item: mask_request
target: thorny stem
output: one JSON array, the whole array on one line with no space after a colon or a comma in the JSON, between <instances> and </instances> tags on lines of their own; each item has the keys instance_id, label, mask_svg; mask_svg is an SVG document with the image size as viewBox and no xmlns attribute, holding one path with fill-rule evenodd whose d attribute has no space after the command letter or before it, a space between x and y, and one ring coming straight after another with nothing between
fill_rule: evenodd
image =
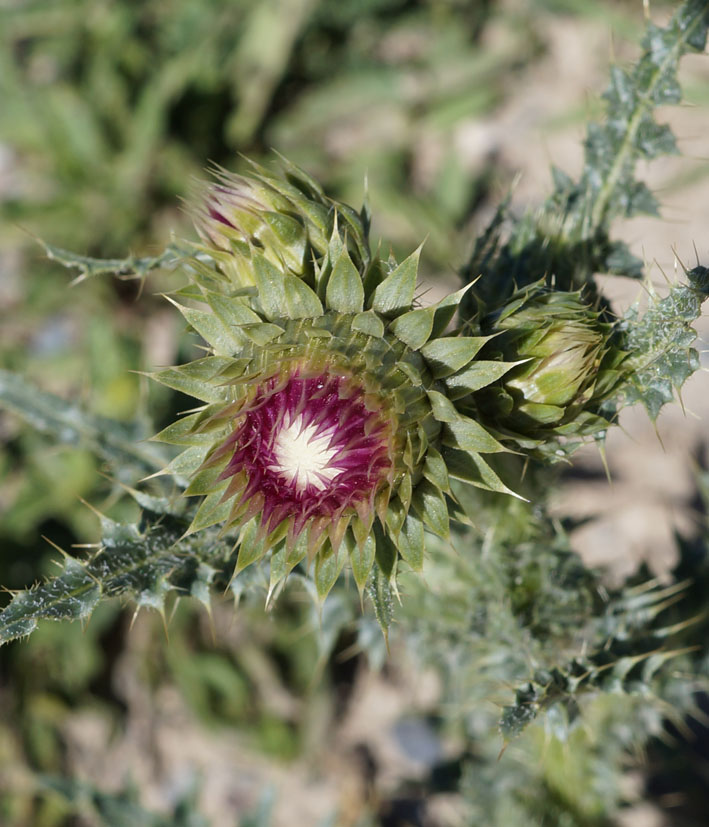
<instances>
[{"instance_id":1,"label":"thorny stem","mask_svg":"<svg viewBox=\"0 0 709 827\"><path fill-rule=\"evenodd\" d=\"M615 193L615 189L625 164L633 148L639 127L646 112L653 108L652 92L671 64L678 59L684 44L688 41L697 25L701 22L706 9L701 9L697 14L694 20L685 30L682 37L676 42L663 61L655 70L645 92L640 96L639 103L636 110L631 119L620 149L616 155L605 183L601 188L596 199L588 221L586 222L582 232L582 238L586 239L590 238L594 230L604 222L609 203Z\"/></svg>"}]
</instances>

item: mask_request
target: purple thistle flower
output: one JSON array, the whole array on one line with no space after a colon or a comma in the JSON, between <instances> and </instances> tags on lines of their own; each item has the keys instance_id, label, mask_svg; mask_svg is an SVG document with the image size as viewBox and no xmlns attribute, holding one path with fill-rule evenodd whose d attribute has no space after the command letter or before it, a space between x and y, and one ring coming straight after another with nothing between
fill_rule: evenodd
<instances>
[{"instance_id":1,"label":"purple thistle flower","mask_svg":"<svg viewBox=\"0 0 709 827\"><path fill-rule=\"evenodd\" d=\"M476 418L476 410L469 405L472 391L487 387L515 365L475 360L487 337L465 335L465 327L446 334L466 288L429 307L415 306L419 249L400 263L371 255L367 237L369 214L328 198L315 180L282 158L282 171L275 174L254 164L247 178L216 169L214 184L202 186L192 209L201 241L189 263L191 285L185 294L205 307L177 307L210 347L208 355L191 363L159 372L155 378L206 403L159 433L158 439L185 448L170 464L169 471L191 479L184 494L202 497L190 524L190 533L219 524L235 537L238 550L235 574L271 554L270 590L308 555L318 596L326 597L347 558L360 593L373 578L394 579L400 558L415 571L423 567L425 528L442 538L449 534L449 508L455 500L450 478L495 491L511 493L481 455L506 449Z\"/></svg>"},{"instance_id":2,"label":"purple thistle flower","mask_svg":"<svg viewBox=\"0 0 709 827\"><path fill-rule=\"evenodd\" d=\"M234 501L230 521L243 522L259 514L263 534L271 535L287 520L289 543L293 543L305 528L309 528L308 546L316 550L327 531L333 548L337 548L352 517L357 514L369 531L373 520L377 494L392 485L395 431L391 417L384 415L385 409L354 377L329 365L317 371L302 364L291 364L275 375L255 382L247 396L229 408L229 413L233 418L233 431L206 462L208 467L229 459L218 480L230 480L222 499Z\"/></svg>"}]
</instances>

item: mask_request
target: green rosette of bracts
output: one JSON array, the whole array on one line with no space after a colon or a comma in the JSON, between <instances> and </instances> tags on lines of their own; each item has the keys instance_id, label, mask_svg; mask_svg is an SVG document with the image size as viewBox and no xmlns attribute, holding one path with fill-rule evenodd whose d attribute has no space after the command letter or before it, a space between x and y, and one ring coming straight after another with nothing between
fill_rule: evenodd
<instances>
[{"instance_id":1,"label":"green rosette of bracts","mask_svg":"<svg viewBox=\"0 0 709 827\"><path fill-rule=\"evenodd\" d=\"M611 401L626 377L626 353L622 348L622 339L615 325L605 320L599 310L588 304L580 292L553 291L540 283L519 291L500 308L485 315L477 322L480 332L490 338L480 353L481 358L512 365L499 381L480 389L471 389L471 396L459 401L460 408L476 415L499 439L527 455L547 459L565 456L588 436L602 437L615 418L615 408Z\"/></svg>"},{"instance_id":2,"label":"green rosette of bracts","mask_svg":"<svg viewBox=\"0 0 709 827\"><path fill-rule=\"evenodd\" d=\"M254 165L246 177L218 171L213 182L200 187L193 208L201 240L184 266L191 281L172 297L187 322L208 344L204 358L155 373L156 380L196 398L196 407L156 437L184 448L166 470L189 481L187 495L201 498L189 531L194 532L217 523L238 534L237 573L270 553L272 587L303 560L312 562L318 593L325 595L348 559L360 590L370 581L392 581L402 560L416 571L423 566L425 529L445 538L451 516L464 519L451 489L451 478L492 491L512 493L489 466L486 456L508 450L478 419L459 408L449 389L452 376L477 377L478 388L496 380L511 365L478 363L477 354L490 340L490 335L472 336L452 324L465 288L428 307L415 306L419 250L400 262L371 255L367 239L368 215L328 198L316 182L284 160L276 173Z\"/></svg>"}]
</instances>

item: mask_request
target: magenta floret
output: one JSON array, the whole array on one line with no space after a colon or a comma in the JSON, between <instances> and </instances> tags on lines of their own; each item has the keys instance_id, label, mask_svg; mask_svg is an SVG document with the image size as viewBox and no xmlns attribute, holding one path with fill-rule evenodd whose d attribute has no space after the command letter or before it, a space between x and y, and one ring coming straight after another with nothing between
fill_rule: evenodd
<instances>
[{"instance_id":1,"label":"magenta floret","mask_svg":"<svg viewBox=\"0 0 709 827\"><path fill-rule=\"evenodd\" d=\"M234 431L218 453L233 453L219 479L233 479L227 496L236 495L238 504L245 505L252 500L260 503L262 525L269 533L285 520L292 517L294 534L299 534L308 521L320 519L335 522L348 513L373 510L374 496L391 474L391 428L388 420L366 406L364 390L348 377L326 371L316 376L305 376L296 370L284 379L281 374L264 381L253 397L238 413Z\"/></svg>"}]
</instances>

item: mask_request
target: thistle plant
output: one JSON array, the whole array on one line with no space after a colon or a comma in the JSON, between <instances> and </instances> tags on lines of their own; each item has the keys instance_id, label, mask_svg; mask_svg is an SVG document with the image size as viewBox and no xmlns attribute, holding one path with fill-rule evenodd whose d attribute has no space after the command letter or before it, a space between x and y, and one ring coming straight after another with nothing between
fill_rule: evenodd
<instances>
[{"instance_id":1,"label":"thistle plant","mask_svg":"<svg viewBox=\"0 0 709 827\"><path fill-rule=\"evenodd\" d=\"M133 486L146 473L169 476L186 497L135 490L146 516L131 533L132 542L164 530L169 516L173 540L196 564L201 577L192 584L206 602L209 585L223 578L239 596L245 569L267 563L270 595L297 569L313 577L319 599L326 597L347 561L360 593L368 586L384 625L401 562L418 572L424 566L425 532L447 538L451 520L474 525L479 517L464 506L466 485L506 497L519 494L521 470L514 457L547 463L568 455L584 438L602 439L621 405L641 400L654 416L696 367L690 326L707 291L701 266L689 273L690 282L642 315L616 319L590 278L590 268L601 265L600 250L621 249L603 238L615 208L608 187L625 187L635 158L651 155L647 126L623 138L607 127L617 140L616 160L599 168L601 188L579 184L579 193L557 172L557 192L539 215L523 217L504 238L505 208L477 241L460 290L429 307L416 301L420 248L400 262L369 250L369 207L357 210L328 196L314 179L282 157L274 170L252 163L245 175L214 169L212 182L196 186L189 206L201 241L176 243L154 258L102 262L48 247L49 254L87 278L108 272L146 274L157 266L177 266L188 279L170 298L208 348L205 357L151 374L158 382L194 398L193 410L162 430L155 439L181 452L142 451L140 464L130 448L100 436L102 425L91 425L106 457L129 457ZM651 123L650 104L672 80L679 57L706 33L705 9L694 0L682 6L664 34L653 34L635 78L647 96L617 97L618 72L608 97L611 117ZM34 420L54 429L70 414L6 375L4 401L18 411L41 408ZM182 576L165 548L165 567L138 598L159 608ZM601 131L595 126L587 143L587 178L592 181ZM8 629L26 629L12 620L23 601L6 609ZM90 612L90 601L75 608L79 616Z\"/></svg>"},{"instance_id":2,"label":"thistle plant","mask_svg":"<svg viewBox=\"0 0 709 827\"><path fill-rule=\"evenodd\" d=\"M697 264L662 298L648 288L648 307L617 316L593 278L598 271L641 277L643 266L611 233L612 218L655 209L649 190L634 178L635 163L675 149L670 131L653 120L654 106L678 100L677 65L683 53L704 49L709 21L707 2L687 0L664 29L650 26L634 70L613 69L605 123L590 125L579 181L555 170L553 193L541 208L517 217L505 203L478 239L461 274L462 288L430 306L418 298L420 248L401 261L369 247L370 214L334 199L309 175L283 158L268 168L252 162L239 176L217 167L210 181L196 186L189 204L200 241L174 243L156 257L102 262L48 247L49 255L87 278L113 273L143 277L158 266L178 271L170 298L205 351L198 359L151 372L152 379L190 398L189 409L147 442L148 429L115 424L32 387L13 373L0 372L0 401L58 440L86 445L105 462L142 510L139 520L125 524L101 514L102 546L85 558L68 556L58 577L15 595L0 615L0 643L31 633L40 619L86 618L101 599L120 595L164 613L168 596L193 597L209 607L214 590L226 590L236 601L255 593L272 607L288 584L297 583L314 596L321 612L327 594L371 620L368 593L377 620L387 633L394 613L417 656L443 674L450 717L480 753L484 779L497 779L500 744L517 737L531 756L545 737L570 744L586 706L615 692L633 712L633 739L601 738L610 757L590 762L595 778L621 763L623 750L661 728L663 702L675 697L678 710L691 709L693 691L706 683L706 641L692 638L697 622L697 592L678 575L666 586L639 577L613 590L571 550L563 521L551 519L545 492L559 482L558 467L585 439L601 443L624 405L640 403L654 420L698 366L693 325L709 292L708 270ZM500 806L490 824L536 818L545 808L513 797L512 810ZM554 786L550 766L530 760L522 781L528 790ZM472 797L510 803L510 794L471 775ZM593 824L598 812L555 802L566 824ZM668 667L677 657L692 677L683 682ZM614 712L605 708L603 725L610 731ZM691 592L693 606L683 614L683 596Z\"/></svg>"}]
</instances>

